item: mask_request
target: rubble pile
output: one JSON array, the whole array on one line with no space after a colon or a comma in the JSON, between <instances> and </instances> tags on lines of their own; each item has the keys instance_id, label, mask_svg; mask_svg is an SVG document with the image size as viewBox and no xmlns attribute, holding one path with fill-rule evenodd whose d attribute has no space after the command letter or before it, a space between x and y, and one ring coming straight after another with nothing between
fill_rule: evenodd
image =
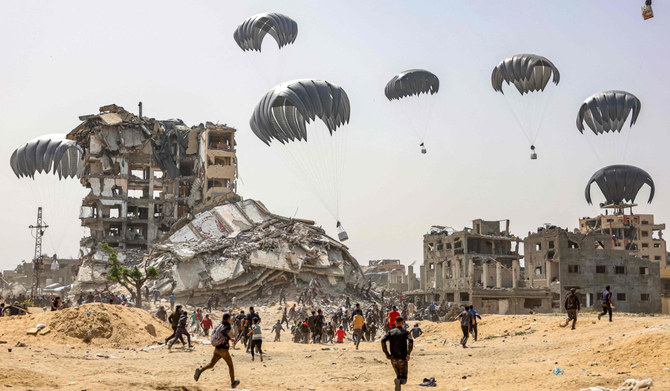
<instances>
[{"instance_id":1,"label":"rubble pile","mask_svg":"<svg viewBox=\"0 0 670 391\"><path fill-rule=\"evenodd\" d=\"M230 298L234 296L239 299L252 298L277 294L280 287L288 287L287 292L292 292L294 288L313 280L317 281L322 291L328 294L339 294L355 284L362 284L364 277L360 266L348 251L347 247L326 235L324 230L309 221L282 217L269 212L262 203L248 199L204 208L193 216L178 221L163 238L155 243L149 252L124 252L122 261L127 265L140 267L153 266L159 270L161 278L149 284L165 295L173 294L182 302L201 302L214 293ZM92 259L81 267L78 279L78 291L94 288L101 289L100 285L110 264L102 251L98 250Z\"/></svg>"},{"instance_id":2,"label":"rubble pile","mask_svg":"<svg viewBox=\"0 0 670 391\"><path fill-rule=\"evenodd\" d=\"M580 391L638 391L649 390L653 384L652 379L647 379L639 381L635 379L628 379L621 384L618 388L614 389L598 386L581 389Z\"/></svg>"}]
</instances>

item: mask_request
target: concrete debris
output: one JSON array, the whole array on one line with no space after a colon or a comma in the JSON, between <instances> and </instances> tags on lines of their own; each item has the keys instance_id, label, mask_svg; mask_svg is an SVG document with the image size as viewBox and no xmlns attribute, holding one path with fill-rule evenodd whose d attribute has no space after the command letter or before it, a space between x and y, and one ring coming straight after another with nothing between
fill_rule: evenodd
<instances>
[{"instance_id":1,"label":"concrete debris","mask_svg":"<svg viewBox=\"0 0 670 391\"><path fill-rule=\"evenodd\" d=\"M580 391L628 391L649 390L653 383L652 379L647 379L638 381L634 379L628 379L621 384L618 388L614 389L598 386L586 388L581 389Z\"/></svg>"},{"instance_id":2,"label":"concrete debris","mask_svg":"<svg viewBox=\"0 0 670 391\"><path fill-rule=\"evenodd\" d=\"M219 205L211 205L190 218L178 222L173 230L155 243L150 251L125 251L123 262L128 266L146 267L153 266L159 270L161 277L152 283L163 295L173 294L182 302L186 304L206 301L213 293L240 299L274 296L278 299L279 288L287 287L287 294L294 294L294 288L301 284L318 284L321 290L334 294L344 293L345 289L364 282L364 276L360 267L344 245L326 235L324 230L307 221L287 218L273 214L260 202L248 199ZM81 266L79 279L75 286L103 290L105 272L109 266L109 261L102 259ZM90 268L85 274L81 272L86 267ZM91 260L99 258L94 255Z\"/></svg>"}]
</instances>

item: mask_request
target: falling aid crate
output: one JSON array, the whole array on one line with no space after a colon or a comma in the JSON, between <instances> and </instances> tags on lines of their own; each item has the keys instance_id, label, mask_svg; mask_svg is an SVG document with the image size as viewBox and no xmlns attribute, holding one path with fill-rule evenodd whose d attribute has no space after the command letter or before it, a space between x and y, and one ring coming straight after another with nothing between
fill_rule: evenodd
<instances>
[{"instance_id":1,"label":"falling aid crate","mask_svg":"<svg viewBox=\"0 0 670 391\"><path fill-rule=\"evenodd\" d=\"M654 17L653 12L651 5L644 5L641 7L643 19L646 20L647 20Z\"/></svg>"}]
</instances>

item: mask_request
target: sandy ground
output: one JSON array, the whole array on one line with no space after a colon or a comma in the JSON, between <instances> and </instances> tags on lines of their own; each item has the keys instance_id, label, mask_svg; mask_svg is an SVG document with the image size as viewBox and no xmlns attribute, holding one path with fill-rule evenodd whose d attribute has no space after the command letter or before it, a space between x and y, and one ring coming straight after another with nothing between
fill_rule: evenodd
<instances>
[{"instance_id":1,"label":"sandy ground","mask_svg":"<svg viewBox=\"0 0 670 391\"><path fill-rule=\"evenodd\" d=\"M467 349L459 347L460 329L456 322L440 323L420 322L426 334L416 340L414 353L410 362L407 390L578 390L585 387L600 385L615 388L627 378L653 378L653 390L670 390L670 316L644 317L616 314L613 322L597 321L595 313L580 316L576 331L559 327L563 317L551 315L487 316L479 323L480 338ZM221 361L213 371L205 372L197 384L193 379L194 369L208 362L213 350L207 338L199 338L194 350L175 348L170 353L164 346L144 351L145 344L134 348L112 348L101 339L87 344L55 333L42 336L26 336L24 327L36 319L27 319L25 324L0 318L0 353L0 388L25 390L227 390L229 381L226 364ZM340 345L304 345L287 342L274 343L268 329L280 314L275 307L263 312L265 362L253 361L243 350L232 350L237 378L242 381L238 389L261 390L393 390L393 369L381 352L379 342L362 342L358 352L350 342ZM417 386L424 377L436 377L438 387L429 389ZM551 371L556 367L563 369L564 375L554 375ZM19 339L27 347L13 347ZM135 328L141 332L145 328L139 321ZM289 340L289 334L284 334L282 339Z\"/></svg>"}]
</instances>

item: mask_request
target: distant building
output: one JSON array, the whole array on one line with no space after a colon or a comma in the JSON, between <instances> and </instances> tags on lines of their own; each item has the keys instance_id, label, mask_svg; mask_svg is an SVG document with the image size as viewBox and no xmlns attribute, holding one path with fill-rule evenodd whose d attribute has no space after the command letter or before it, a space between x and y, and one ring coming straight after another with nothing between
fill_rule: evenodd
<instances>
[{"instance_id":1,"label":"distant building","mask_svg":"<svg viewBox=\"0 0 670 391\"><path fill-rule=\"evenodd\" d=\"M624 214L618 215L611 215L607 214L591 218L586 217L581 219L579 229L581 233L596 232L607 235L612 249L623 249L640 258L657 262L661 268L670 267L668 263L668 255L666 245L662 232L665 228L665 224L655 224L653 215Z\"/></svg>"},{"instance_id":2,"label":"distant building","mask_svg":"<svg viewBox=\"0 0 670 391\"><path fill-rule=\"evenodd\" d=\"M523 240L509 233L509 220L505 220L505 226L503 231L500 221L487 221L479 219L473 221L473 228L466 228L461 231L452 232L444 227L435 227L423 238L424 254L424 263L420 268L421 281L420 289L409 293L422 302L436 301L457 304L473 304L481 313L522 314L530 311L547 312L551 310L551 295L548 288L528 288L521 276L519 245Z\"/></svg>"},{"instance_id":3,"label":"distant building","mask_svg":"<svg viewBox=\"0 0 670 391\"><path fill-rule=\"evenodd\" d=\"M408 267L409 273L405 273L405 265L401 264L399 259L383 259L381 260L370 260L368 266L363 267L366 281L370 280L379 286L389 289L394 289L400 292L404 292L418 286L412 265Z\"/></svg>"}]
</instances>

